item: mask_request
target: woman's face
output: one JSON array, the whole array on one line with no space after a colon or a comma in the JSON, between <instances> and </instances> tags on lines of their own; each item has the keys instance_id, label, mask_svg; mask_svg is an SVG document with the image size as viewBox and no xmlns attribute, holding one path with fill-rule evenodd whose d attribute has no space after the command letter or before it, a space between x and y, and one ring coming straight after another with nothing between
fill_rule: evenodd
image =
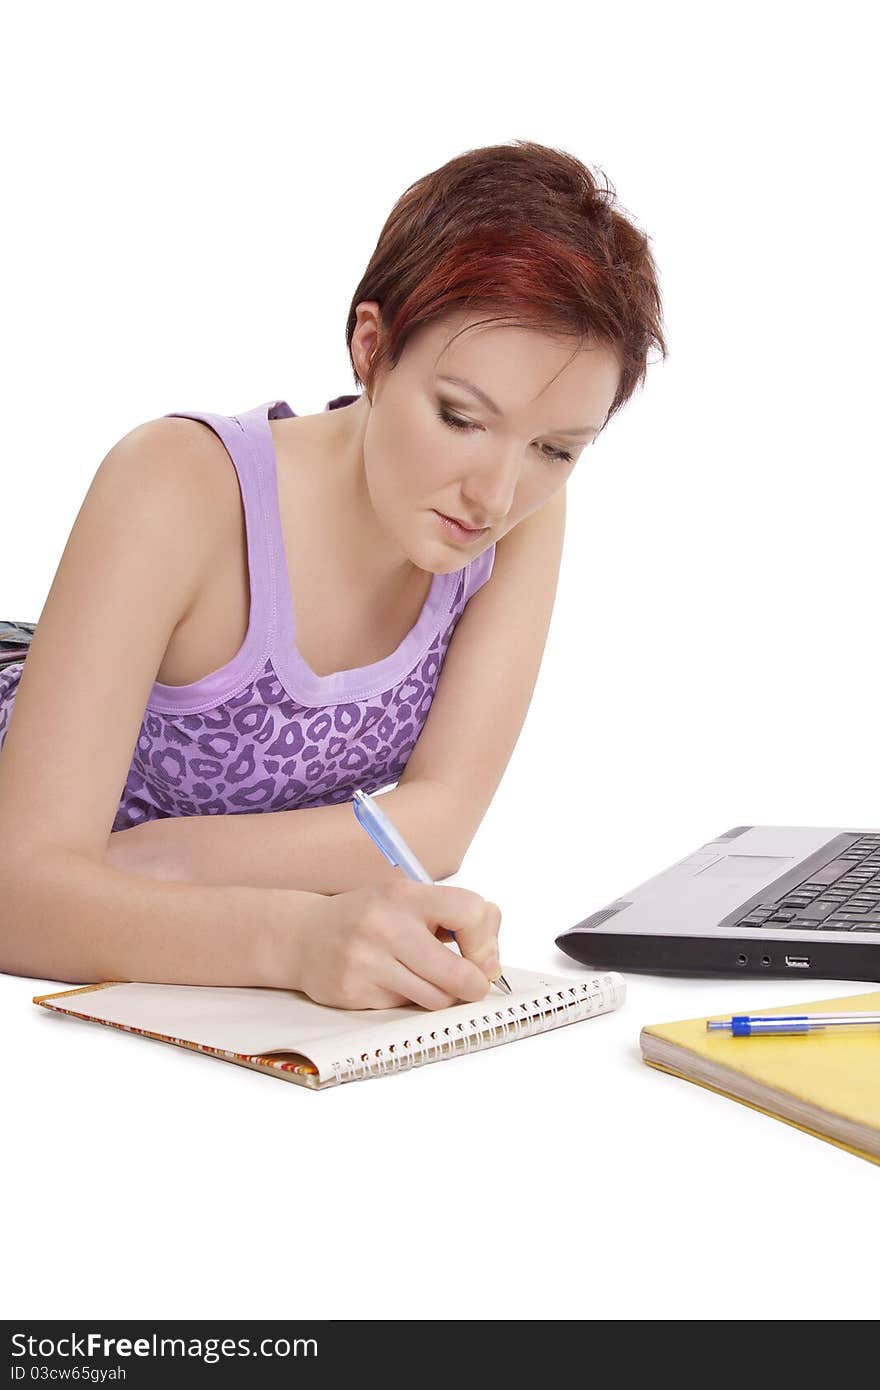
<instances>
[{"instance_id":1,"label":"woman's face","mask_svg":"<svg viewBox=\"0 0 880 1390\"><path fill-rule=\"evenodd\" d=\"M374 510L387 534L418 567L437 573L458 569L502 537L563 487L584 448L592 443L614 399L619 381L619 361L608 348L598 346L573 353L572 342L554 339L532 330L491 325L465 332L446 348L454 333L487 317L486 313L459 313L416 332L408 342L398 365L377 380L363 438L365 478ZM366 362L375 343L373 304L358 306L361 360ZM478 534L455 539L438 512L481 530ZM461 383L467 381L484 393L484 401Z\"/></svg>"}]
</instances>

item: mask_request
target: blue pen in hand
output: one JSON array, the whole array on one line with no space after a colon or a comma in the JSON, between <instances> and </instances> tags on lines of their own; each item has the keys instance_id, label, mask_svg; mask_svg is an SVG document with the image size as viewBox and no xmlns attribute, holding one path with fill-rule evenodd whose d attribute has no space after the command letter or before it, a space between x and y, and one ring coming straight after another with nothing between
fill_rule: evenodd
<instances>
[{"instance_id":1,"label":"blue pen in hand","mask_svg":"<svg viewBox=\"0 0 880 1390\"><path fill-rule=\"evenodd\" d=\"M401 867L411 879L427 883L434 882L373 798L359 789L353 795L353 808L357 819L392 865ZM509 994L513 992L502 974L493 982Z\"/></svg>"}]
</instances>

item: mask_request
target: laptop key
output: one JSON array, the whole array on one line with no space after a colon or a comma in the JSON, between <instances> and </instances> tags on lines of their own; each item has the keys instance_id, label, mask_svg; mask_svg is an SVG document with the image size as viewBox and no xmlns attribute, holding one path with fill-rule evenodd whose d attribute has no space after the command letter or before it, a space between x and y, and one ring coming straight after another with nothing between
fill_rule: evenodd
<instances>
[{"instance_id":1,"label":"laptop key","mask_svg":"<svg viewBox=\"0 0 880 1390\"><path fill-rule=\"evenodd\" d=\"M811 875L810 885L829 885L851 870L852 866L851 862L841 859L836 859Z\"/></svg>"},{"instance_id":2,"label":"laptop key","mask_svg":"<svg viewBox=\"0 0 880 1390\"><path fill-rule=\"evenodd\" d=\"M805 913L811 917L822 919L834 911L837 905L834 901L825 899L826 900L819 899L810 904L808 909L804 909Z\"/></svg>"},{"instance_id":3,"label":"laptop key","mask_svg":"<svg viewBox=\"0 0 880 1390\"><path fill-rule=\"evenodd\" d=\"M872 930L880 930L880 921L874 917L868 918L863 914L843 913L835 915L823 923L825 929L848 930L857 925Z\"/></svg>"}]
</instances>

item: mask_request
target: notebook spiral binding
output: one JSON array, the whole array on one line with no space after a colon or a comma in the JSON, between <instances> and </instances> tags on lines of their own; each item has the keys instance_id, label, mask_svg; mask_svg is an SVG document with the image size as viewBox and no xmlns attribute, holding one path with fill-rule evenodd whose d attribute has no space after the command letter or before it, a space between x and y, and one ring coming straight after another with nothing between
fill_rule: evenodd
<instances>
[{"instance_id":1,"label":"notebook spiral binding","mask_svg":"<svg viewBox=\"0 0 880 1390\"><path fill-rule=\"evenodd\" d=\"M389 1045L388 1053L384 1048L332 1063L335 1083L375 1077L476 1050L483 1050L521 1036L538 1033L557 1026L557 1015L565 1014L565 1024L593 1014L597 1004L604 1005L608 997L603 989L583 984L536 997L526 1002L478 1015L456 1025L416 1036L414 1041L406 1040ZM600 982L614 995L614 982L607 976Z\"/></svg>"}]
</instances>

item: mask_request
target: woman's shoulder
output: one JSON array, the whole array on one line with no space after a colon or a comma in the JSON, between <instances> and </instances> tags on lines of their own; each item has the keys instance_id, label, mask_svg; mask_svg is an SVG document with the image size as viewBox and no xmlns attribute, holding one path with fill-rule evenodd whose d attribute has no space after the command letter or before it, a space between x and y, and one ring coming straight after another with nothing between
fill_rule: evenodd
<instances>
[{"instance_id":1,"label":"woman's shoulder","mask_svg":"<svg viewBox=\"0 0 880 1390\"><path fill-rule=\"evenodd\" d=\"M169 528L174 530L187 550L195 568L198 585L219 552L238 534L242 524L239 484L226 445L207 423L187 417L161 417L140 423L121 439L103 462L102 469L112 459L115 470L125 472L134 509L152 506L163 507Z\"/></svg>"}]
</instances>

